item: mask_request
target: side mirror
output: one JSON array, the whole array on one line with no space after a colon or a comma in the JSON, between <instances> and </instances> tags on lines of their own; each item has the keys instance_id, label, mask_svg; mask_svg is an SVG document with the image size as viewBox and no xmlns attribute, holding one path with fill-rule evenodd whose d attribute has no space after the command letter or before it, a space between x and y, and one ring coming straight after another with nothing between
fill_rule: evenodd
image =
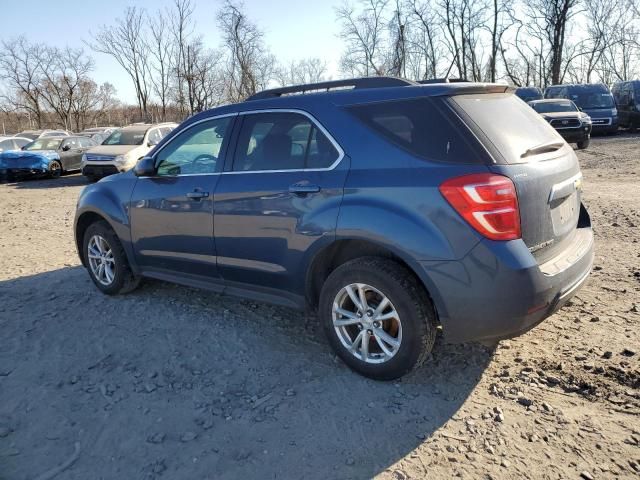
<instances>
[{"instance_id":1,"label":"side mirror","mask_svg":"<svg viewBox=\"0 0 640 480\"><path fill-rule=\"evenodd\" d=\"M67 151L71 150L71 146L69 145L64 145L62 149L63 151Z\"/></svg>"},{"instance_id":2,"label":"side mirror","mask_svg":"<svg viewBox=\"0 0 640 480\"><path fill-rule=\"evenodd\" d=\"M151 157L142 157L136 164L133 170L135 175L139 177L144 176L154 176L156 172L154 159Z\"/></svg>"}]
</instances>

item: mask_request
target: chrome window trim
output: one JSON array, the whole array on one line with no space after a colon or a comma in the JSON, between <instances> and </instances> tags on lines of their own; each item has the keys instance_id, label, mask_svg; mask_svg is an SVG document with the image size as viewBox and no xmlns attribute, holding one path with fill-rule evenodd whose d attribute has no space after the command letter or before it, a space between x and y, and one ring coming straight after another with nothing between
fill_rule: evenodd
<instances>
[{"instance_id":1,"label":"chrome window trim","mask_svg":"<svg viewBox=\"0 0 640 480\"><path fill-rule=\"evenodd\" d=\"M176 134L176 137L191 128L201 123L222 118L265 113L294 113L303 115L311 121L311 123L323 133L339 153L338 157L330 166L322 168L291 169L269 170L226 171L210 173L192 174L182 174L170 176L161 176L164 178L169 178L187 176L235 175L239 174L266 173L305 172L328 171L334 170L341 162L345 156L344 150L320 122L312 115L304 110L285 108L281 109L277 108L257 110L251 110L231 113L209 117L198 121L191 124ZM154 162L157 160L157 157L164 148L171 143L171 141L164 144L153 156ZM153 177L138 177L141 178L155 178Z\"/></svg>"},{"instance_id":2,"label":"chrome window trim","mask_svg":"<svg viewBox=\"0 0 640 480\"><path fill-rule=\"evenodd\" d=\"M337 167L345 156L344 150L317 119L313 115L303 110L282 108L284 109L272 108L271 109L253 110L238 112L241 115L247 115L267 113L294 113L303 115L317 128L324 134L338 152L338 157L330 166L322 168L285 169L273 170L258 170L234 171L220 172L224 174L238 174L261 173L271 173L302 172L331 171Z\"/></svg>"}]
</instances>

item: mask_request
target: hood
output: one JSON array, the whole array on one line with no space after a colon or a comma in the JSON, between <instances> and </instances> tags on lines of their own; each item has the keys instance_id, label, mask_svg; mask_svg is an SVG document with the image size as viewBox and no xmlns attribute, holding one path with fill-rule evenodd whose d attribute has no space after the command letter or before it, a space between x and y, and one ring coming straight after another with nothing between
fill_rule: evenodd
<instances>
[{"instance_id":1,"label":"hood","mask_svg":"<svg viewBox=\"0 0 640 480\"><path fill-rule=\"evenodd\" d=\"M11 151L0 153L0 166L7 168L17 167L34 168L43 167L48 168L50 160L58 160L60 157L56 151L46 150L40 151Z\"/></svg>"},{"instance_id":2,"label":"hood","mask_svg":"<svg viewBox=\"0 0 640 480\"><path fill-rule=\"evenodd\" d=\"M98 145L100 146L93 147L88 150L87 153L103 155L111 155L115 156L120 155L124 155L136 149L144 148L144 145Z\"/></svg>"},{"instance_id":3,"label":"hood","mask_svg":"<svg viewBox=\"0 0 640 480\"><path fill-rule=\"evenodd\" d=\"M547 112L542 114L543 117L548 119L561 118L580 118L584 115L583 114L582 112Z\"/></svg>"}]
</instances>

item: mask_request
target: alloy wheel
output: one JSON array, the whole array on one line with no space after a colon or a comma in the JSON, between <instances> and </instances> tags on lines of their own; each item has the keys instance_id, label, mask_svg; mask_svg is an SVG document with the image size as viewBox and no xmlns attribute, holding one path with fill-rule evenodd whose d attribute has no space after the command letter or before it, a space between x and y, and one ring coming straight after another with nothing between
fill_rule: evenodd
<instances>
[{"instance_id":1,"label":"alloy wheel","mask_svg":"<svg viewBox=\"0 0 640 480\"><path fill-rule=\"evenodd\" d=\"M115 261L111 247L105 239L99 235L94 235L89 239L88 246L88 258L91 271L96 280L103 285L108 286L113 283L115 276Z\"/></svg>"},{"instance_id":2,"label":"alloy wheel","mask_svg":"<svg viewBox=\"0 0 640 480\"><path fill-rule=\"evenodd\" d=\"M353 356L366 363L376 364L385 363L395 356L400 348L402 340L402 325L398 312L387 296L374 287L361 283L354 283L344 287L339 291L334 300L332 310L332 320L335 331L342 344Z\"/></svg>"}]
</instances>

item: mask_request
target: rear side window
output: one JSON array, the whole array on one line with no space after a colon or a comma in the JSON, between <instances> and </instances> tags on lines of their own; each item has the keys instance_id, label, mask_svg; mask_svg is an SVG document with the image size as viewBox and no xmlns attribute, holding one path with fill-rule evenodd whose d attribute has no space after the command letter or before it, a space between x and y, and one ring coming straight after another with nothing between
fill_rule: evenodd
<instances>
[{"instance_id":1,"label":"rear side window","mask_svg":"<svg viewBox=\"0 0 640 480\"><path fill-rule=\"evenodd\" d=\"M294 170L316 168L329 168L339 157L339 153L331 142L310 119L299 113L261 113L244 115L233 164L233 171L253 171Z\"/></svg>"},{"instance_id":2,"label":"rear side window","mask_svg":"<svg viewBox=\"0 0 640 480\"><path fill-rule=\"evenodd\" d=\"M456 163L482 163L482 154L479 149L473 147L473 141L464 137L471 134L461 122L457 122L448 114L443 113L444 108L437 108L432 100L423 98L415 98L408 100L382 102L351 107L350 111L365 124L391 142L401 147L412 154L425 159L443 162Z\"/></svg>"},{"instance_id":3,"label":"rear side window","mask_svg":"<svg viewBox=\"0 0 640 480\"><path fill-rule=\"evenodd\" d=\"M502 156L507 163L525 163L529 157L523 155L531 148L554 142L563 141L556 132L536 111L518 99L515 95L508 93L494 94L462 95L451 97L454 101L470 119L484 134Z\"/></svg>"}]
</instances>

